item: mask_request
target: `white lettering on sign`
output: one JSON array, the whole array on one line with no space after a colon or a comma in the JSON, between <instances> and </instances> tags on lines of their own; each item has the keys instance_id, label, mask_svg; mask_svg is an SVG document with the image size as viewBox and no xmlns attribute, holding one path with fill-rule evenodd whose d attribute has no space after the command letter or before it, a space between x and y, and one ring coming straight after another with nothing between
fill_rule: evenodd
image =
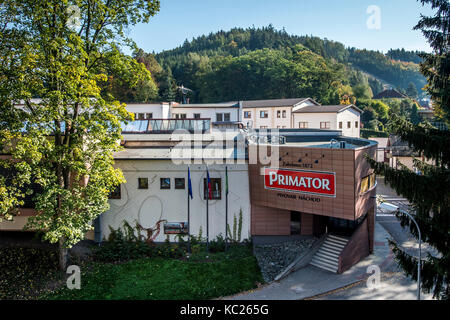
<instances>
[{"instance_id":1,"label":"white lettering on sign","mask_svg":"<svg viewBox=\"0 0 450 320\"><path fill-rule=\"evenodd\" d=\"M270 187L276 184L280 185L301 187L318 189L327 190L331 190L329 186L330 184L330 180L326 178L322 178L300 177L296 177L288 176L274 172L269 172L270 178Z\"/></svg>"},{"instance_id":2,"label":"white lettering on sign","mask_svg":"<svg viewBox=\"0 0 450 320\"><path fill-rule=\"evenodd\" d=\"M294 192L314 194L323 196L334 197L336 196L336 180L335 173L331 172L327 172L303 170L292 169L264 168L264 186L266 189L279 190L290 192Z\"/></svg>"}]
</instances>

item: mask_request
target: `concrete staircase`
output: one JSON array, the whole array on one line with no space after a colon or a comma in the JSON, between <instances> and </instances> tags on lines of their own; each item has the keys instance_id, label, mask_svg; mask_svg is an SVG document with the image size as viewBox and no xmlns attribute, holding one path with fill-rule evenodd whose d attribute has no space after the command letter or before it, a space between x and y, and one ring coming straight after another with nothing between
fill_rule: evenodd
<instances>
[{"instance_id":1,"label":"concrete staircase","mask_svg":"<svg viewBox=\"0 0 450 320\"><path fill-rule=\"evenodd\" d=\"M338 264L339 256L346 245L349 239L331 234L329 234L323 243L320 248L313 257L310 264L319 268L336 273L338 272Z\"/></svg>"}]
</instances>

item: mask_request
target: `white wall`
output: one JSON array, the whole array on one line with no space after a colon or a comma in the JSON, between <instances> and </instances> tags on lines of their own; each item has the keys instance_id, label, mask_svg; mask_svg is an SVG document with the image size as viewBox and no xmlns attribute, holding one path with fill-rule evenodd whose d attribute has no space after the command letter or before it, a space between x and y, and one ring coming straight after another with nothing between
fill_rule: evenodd
<instances>
[{"instance_id":1,"label":"white wall","mask_svg":"<svg viewBox=\"0 0 450 320\"><path fill-rule=\"evenodd\" d=\"M216 122L216 113L230 113L230 121L234 122L238 121L239 109L240 108L234 107L227 108L223 107L214 108L212 107L205 108L187 107L172 107L171 113L171 118L175 118L175 114L186 114L186 118L194 118L194 114L200 114L200 118L210 118L212 122Z\"/></svg>"},{"instance_id":2,"label":"white wall","mask_svg":"<svg viewBox=\"0 0 450 320\"><path fill-rule=\"evenodd\" d=\"M320 129L320 122L330 122L330 130L337 130L337 117L336 113L294 113L294 128L299 128L299 122L308 122L308 129Z\"/></svg>"},{"instance_id":3,"label":"white wall","mask_svg":"<svg viewBox=\"0 0 450 320\"><path fill-rule=\"evenodd\" d=\"M126 184L121 185L121 199L110 199L110 210L102 215L102 235L107 239L110 232L108 225L116 229L126 220L134 226L135 220L139 220L142 226L146 228L153 227L157 220L165 219L169 222L187 222L187 165L175 165L169 160L143 160L139 161L129 160L118 160L115 165L121 168L127 181ZM249 194L248 169L246 164L228 164L229 187L228 214L228 222L232 231L234 214L238 220L240 207L243 212L242 239L248 238L250 234L250 198ZM206 176L205 165L195 165L190 165L193 194L194 199L190 200L191 224L191 234L197 235L201 225L203 236L206 236L206 200L203 200L203 180ZM209 231L210 239L214 238L219 234L225 235L225 165L209 165L210 178L221 178L222 186L222 200L209 200ZM160 178L171 178L171 190L160 190ZM176 190L174 184L174 178L185 178L186 190ZM149 178L149 189L138 189L138 177ZM167 239L161 224L161 231L156 240L158 242ZM170 239L174 242L175 236L171 234Z\"/></svg>"},{"instance_id":4,"label":"white wall","mask_svg":"<svg viewBox=\"0 0 450 320\"><path fill-rule=\"evenodd\" d=\"M252 128L257 129L262 127L273 128L291 128L291 111L292 107L267 107L263 108L243 108L241 117L244 125L247 126L250 120L252 123ZM261 118L260 115L261 111L268 111L268 118ZM245 118L244 116L246 112L251 112L251 118ZM277 117L277 112L280 111L280 118ZM286 114L283 119L283 110Z\"/></svg>"},{"instance_id":5,"label":"white wall","mask_svg":"<svg viewBox=\"0 0 450 320\"><path fill-rule=\"evenodd\" d=\"M137 104L129 103L126 107L127 110L132 113L151 113L153 114L153 118L158 119L165 119L169 118L169 106L167 103L157 104Z\"/></svg>"},{"instance_id":6,"label":"white wall","mask_svg":"<svg viewBox=\"0 0 450 320\"><path fill-rule=\"evenodd\" d=\"M352 108L349 108L337 114L337 121L339 126L339 122L342 122L342 129L337 128L338 130L342 130L342 132L343 136L354 137L360 137L360 113ZM347 125L349 121L350 123L350 127L349 129ZM357 128L355 122L357 122L358 123Z\"/></svg>"}]
</instances>

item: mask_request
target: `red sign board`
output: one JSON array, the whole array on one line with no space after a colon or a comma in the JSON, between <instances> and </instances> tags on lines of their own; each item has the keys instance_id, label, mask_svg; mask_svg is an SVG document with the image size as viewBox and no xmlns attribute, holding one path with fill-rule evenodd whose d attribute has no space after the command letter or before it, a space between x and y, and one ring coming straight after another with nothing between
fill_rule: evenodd
<instances>
[{"instance_id":1,"label":"red sign board","mask_svg":"<svg viewBox=\"0 0 450 320\"><path fill-rule=\"evenodd\" d=\"M264 168L264 184L266 189L271 189L292 192L311 194L331 197L335 197L335 173L315 171L288 169Z\"/></svg>"}]
</instances>

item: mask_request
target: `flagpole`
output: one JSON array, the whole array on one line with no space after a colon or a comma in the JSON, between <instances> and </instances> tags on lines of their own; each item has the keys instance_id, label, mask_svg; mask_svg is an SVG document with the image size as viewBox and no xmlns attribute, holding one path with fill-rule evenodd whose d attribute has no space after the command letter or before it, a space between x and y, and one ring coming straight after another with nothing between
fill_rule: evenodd
<instances>
[{"instance_id":1,"label":"flagpole","mask_svg":"<svg viewBox=\"0 0 450 320\"><path fill-rule=\"evenodd\" d=\"M211 191L210 188L210 180L208 166L206 166L207 172L207 184L206 182L207 188L206 207L206 224L207 242L207 252L209 252L209 199Z\"/></svg>"},{"instance_id":2,"label":"flagpole","mask_svg":"<svg viewBox=\"0 0 450 320\"><path fill-rule=\"evenodd\" d=\"M209 252L209 205L208 198L209 200L209 196L208 194L206 203L207 209L206 207L207 213L206 219L207 229L207 252Z\"/></svg>"},{"instance_id":3,"label":"flagpole","mask_svg":"<svg viewBox=\"0 0 450 320\"><path fill-rule=\"evenodd\" d=\"M228 174L227 165L225 169L226 177L226 206L225 223L225 250L229 249L228 248L227 228L228 220Z\"/></svg>"},{"instance_id":4,"label":"flagpole","mask_svg":"<svg viewBox=\"0 0 450 320\"><path fill-rule=\"evenodd\" d=\"M191 251L191 236L190 229L191 225L190 218L190 198L193 198L192 189L192 185L190 172L190 168L188 165L188 190L187 194L188 216L188 252L190 255Z\"/></svg>"},{"instance_id":5,"label":"flagpole","mask_svg":"<svg viewBox=\"0 0 450 320\"><path fill-rule=\"evenodd\" d=\"M190 255L191 251L191 244L190 225L190 178L189 165L188 167L188 183L187 202L187 206L188 212L187 210L188 216L188 252Z\"/></svg>"}]
</instances>

